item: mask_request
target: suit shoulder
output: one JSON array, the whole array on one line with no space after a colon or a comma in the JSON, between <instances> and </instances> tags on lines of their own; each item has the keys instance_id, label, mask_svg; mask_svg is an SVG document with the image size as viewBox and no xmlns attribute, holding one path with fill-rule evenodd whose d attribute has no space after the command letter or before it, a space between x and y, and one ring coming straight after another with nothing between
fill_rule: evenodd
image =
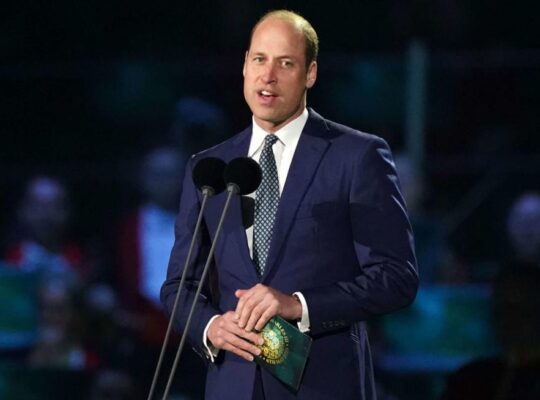
<instances>
[{"instance_id":1,"label":"suit shoulder","mask_svg":"<svg viewBox=\"0 0 540 400\"><path fill-rule=\"evenodd\" d=\"M196 160L207 157L220 157L225 153L240 140L244 139L246 135L249 135L250 131L250 126L244 130L221 142L213 146L192 155L191 160L198 159Z\"/></svg>"},{"instance_id":2,"label":"suit shoulder","mask_svg":"<svg viewBox=\"0 0 540 400\"><path fill-rule=\"evenodd\" d=\"M382 138L374 134L362 131L330 120L325 120L330 136L330 140L335 141L342 141L345 145L362 146L360 147L379 146L388 147L387 142Z\"/></svg>"}]
</instances>

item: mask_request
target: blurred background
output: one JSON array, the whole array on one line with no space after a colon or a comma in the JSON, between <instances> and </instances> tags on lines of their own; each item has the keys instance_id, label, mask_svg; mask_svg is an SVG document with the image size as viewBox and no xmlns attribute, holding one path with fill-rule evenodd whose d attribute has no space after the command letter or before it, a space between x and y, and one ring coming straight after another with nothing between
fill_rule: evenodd
<instances>
[{"instance_id":1,"label":"blurred background","mask_svg":"<svg viewBox=\"0 0 540 400\"><path fill-rule=\"evenodd\" d=\"M22 1L3 4L1 16L0 68L0 399L146 399L166 325L158 297L173 239L173 227L185 162L189 155L232 136L250 123L250 111L243 101L241 68L252 24L268 9L287 8L300 12L312 23L320 36L319 81L308 95L308 104L325 117L385 138L392 147L414 229L422 284L416 302L406 310L369 322L380 399L540 399L540 132L540 29L533 2L438 0L386 0L355 2L233 1L76 2L59 0L52 2ZM187 350L170 398L199 400L203 395L205 363Z\"/></svg>"}]
</instances>

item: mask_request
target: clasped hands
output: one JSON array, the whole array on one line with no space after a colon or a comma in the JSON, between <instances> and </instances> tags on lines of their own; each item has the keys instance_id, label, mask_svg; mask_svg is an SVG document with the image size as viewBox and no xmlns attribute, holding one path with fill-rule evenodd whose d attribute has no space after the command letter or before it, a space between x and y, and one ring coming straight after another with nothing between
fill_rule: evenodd
<instances>
[{"instance_id":1,"label":"clasped hands","mask_svg":"<svg viewBox=\"0 0 540 400\"><path fill-rule=\"evenodd\" d=\"M253 361L254 357L260 354L259 346L265 342L259 332L271 318L277 315L289 320L297 320L301 318L302 310L301 303L294 297L262 284L258 284L249 289L242 289L236 290L235 295L238 299L236 310L227 312L214 319L208 328L207 337L214 347L222 350L229 351L249 361Z\"/></svg>"}]
</instances>

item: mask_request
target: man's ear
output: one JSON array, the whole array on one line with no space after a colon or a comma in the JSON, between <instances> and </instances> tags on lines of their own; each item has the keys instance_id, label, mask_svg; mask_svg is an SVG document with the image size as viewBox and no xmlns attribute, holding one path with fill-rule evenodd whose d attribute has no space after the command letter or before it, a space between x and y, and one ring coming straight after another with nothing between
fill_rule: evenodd
<instances>
[{"instance_id":1,"label":"man's ear","mask_svg":"<svg viewBox=\"0 0 540 400\"><path fill-rule=\"evenodd\" d=\"M317 78L317 61L312 61L308 69L307 76L306 86L308 89L312 87L315 83Z\"/></svg>"},{"instance_id":2,"label":"man's ear","mask_svg":"<svg viewBox=\"0 0 540 400\"><path fill-rule=\"evenodd\" d=\"M245 55L243 67L243 68L242 72L244 78L245 77L246 71L246 66L248 54L248 50L247 52L246 50Z\"/></svg>"}]
</instances>

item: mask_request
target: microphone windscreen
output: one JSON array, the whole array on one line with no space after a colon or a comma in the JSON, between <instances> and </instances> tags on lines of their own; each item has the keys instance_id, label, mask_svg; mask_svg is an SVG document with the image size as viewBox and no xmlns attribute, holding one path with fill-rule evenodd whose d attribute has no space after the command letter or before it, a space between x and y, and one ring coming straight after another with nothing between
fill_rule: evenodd
<instances>
[{"instance_id":1,"label":"microphone windscreen","mask_svg":"<svg viewBox=\"0 0 540 400\"><path fill-rule=\"evenodd\" d=\"M195 185L200 191L204 188L211 188L214 194L222 192L226 186L223 177L224 171L226 167L226 163L221 159L213 157L208 157L198 161L193 170L192 177Z\"/></svg>"},{"instance_id":2,"label":"microphone windscreen","mask_svg":"<svg viewBox=\"0 0 540 400\"><path fill-rule=\"evenodd\" d=\"M236 185L239 190L238 194L243 195L251 193L257 189L262 179L262 172L258 163L249 157L242 157L231 160L225 169L224 176L226 185L232 184Z\"/></svg>"}]
</instances>

